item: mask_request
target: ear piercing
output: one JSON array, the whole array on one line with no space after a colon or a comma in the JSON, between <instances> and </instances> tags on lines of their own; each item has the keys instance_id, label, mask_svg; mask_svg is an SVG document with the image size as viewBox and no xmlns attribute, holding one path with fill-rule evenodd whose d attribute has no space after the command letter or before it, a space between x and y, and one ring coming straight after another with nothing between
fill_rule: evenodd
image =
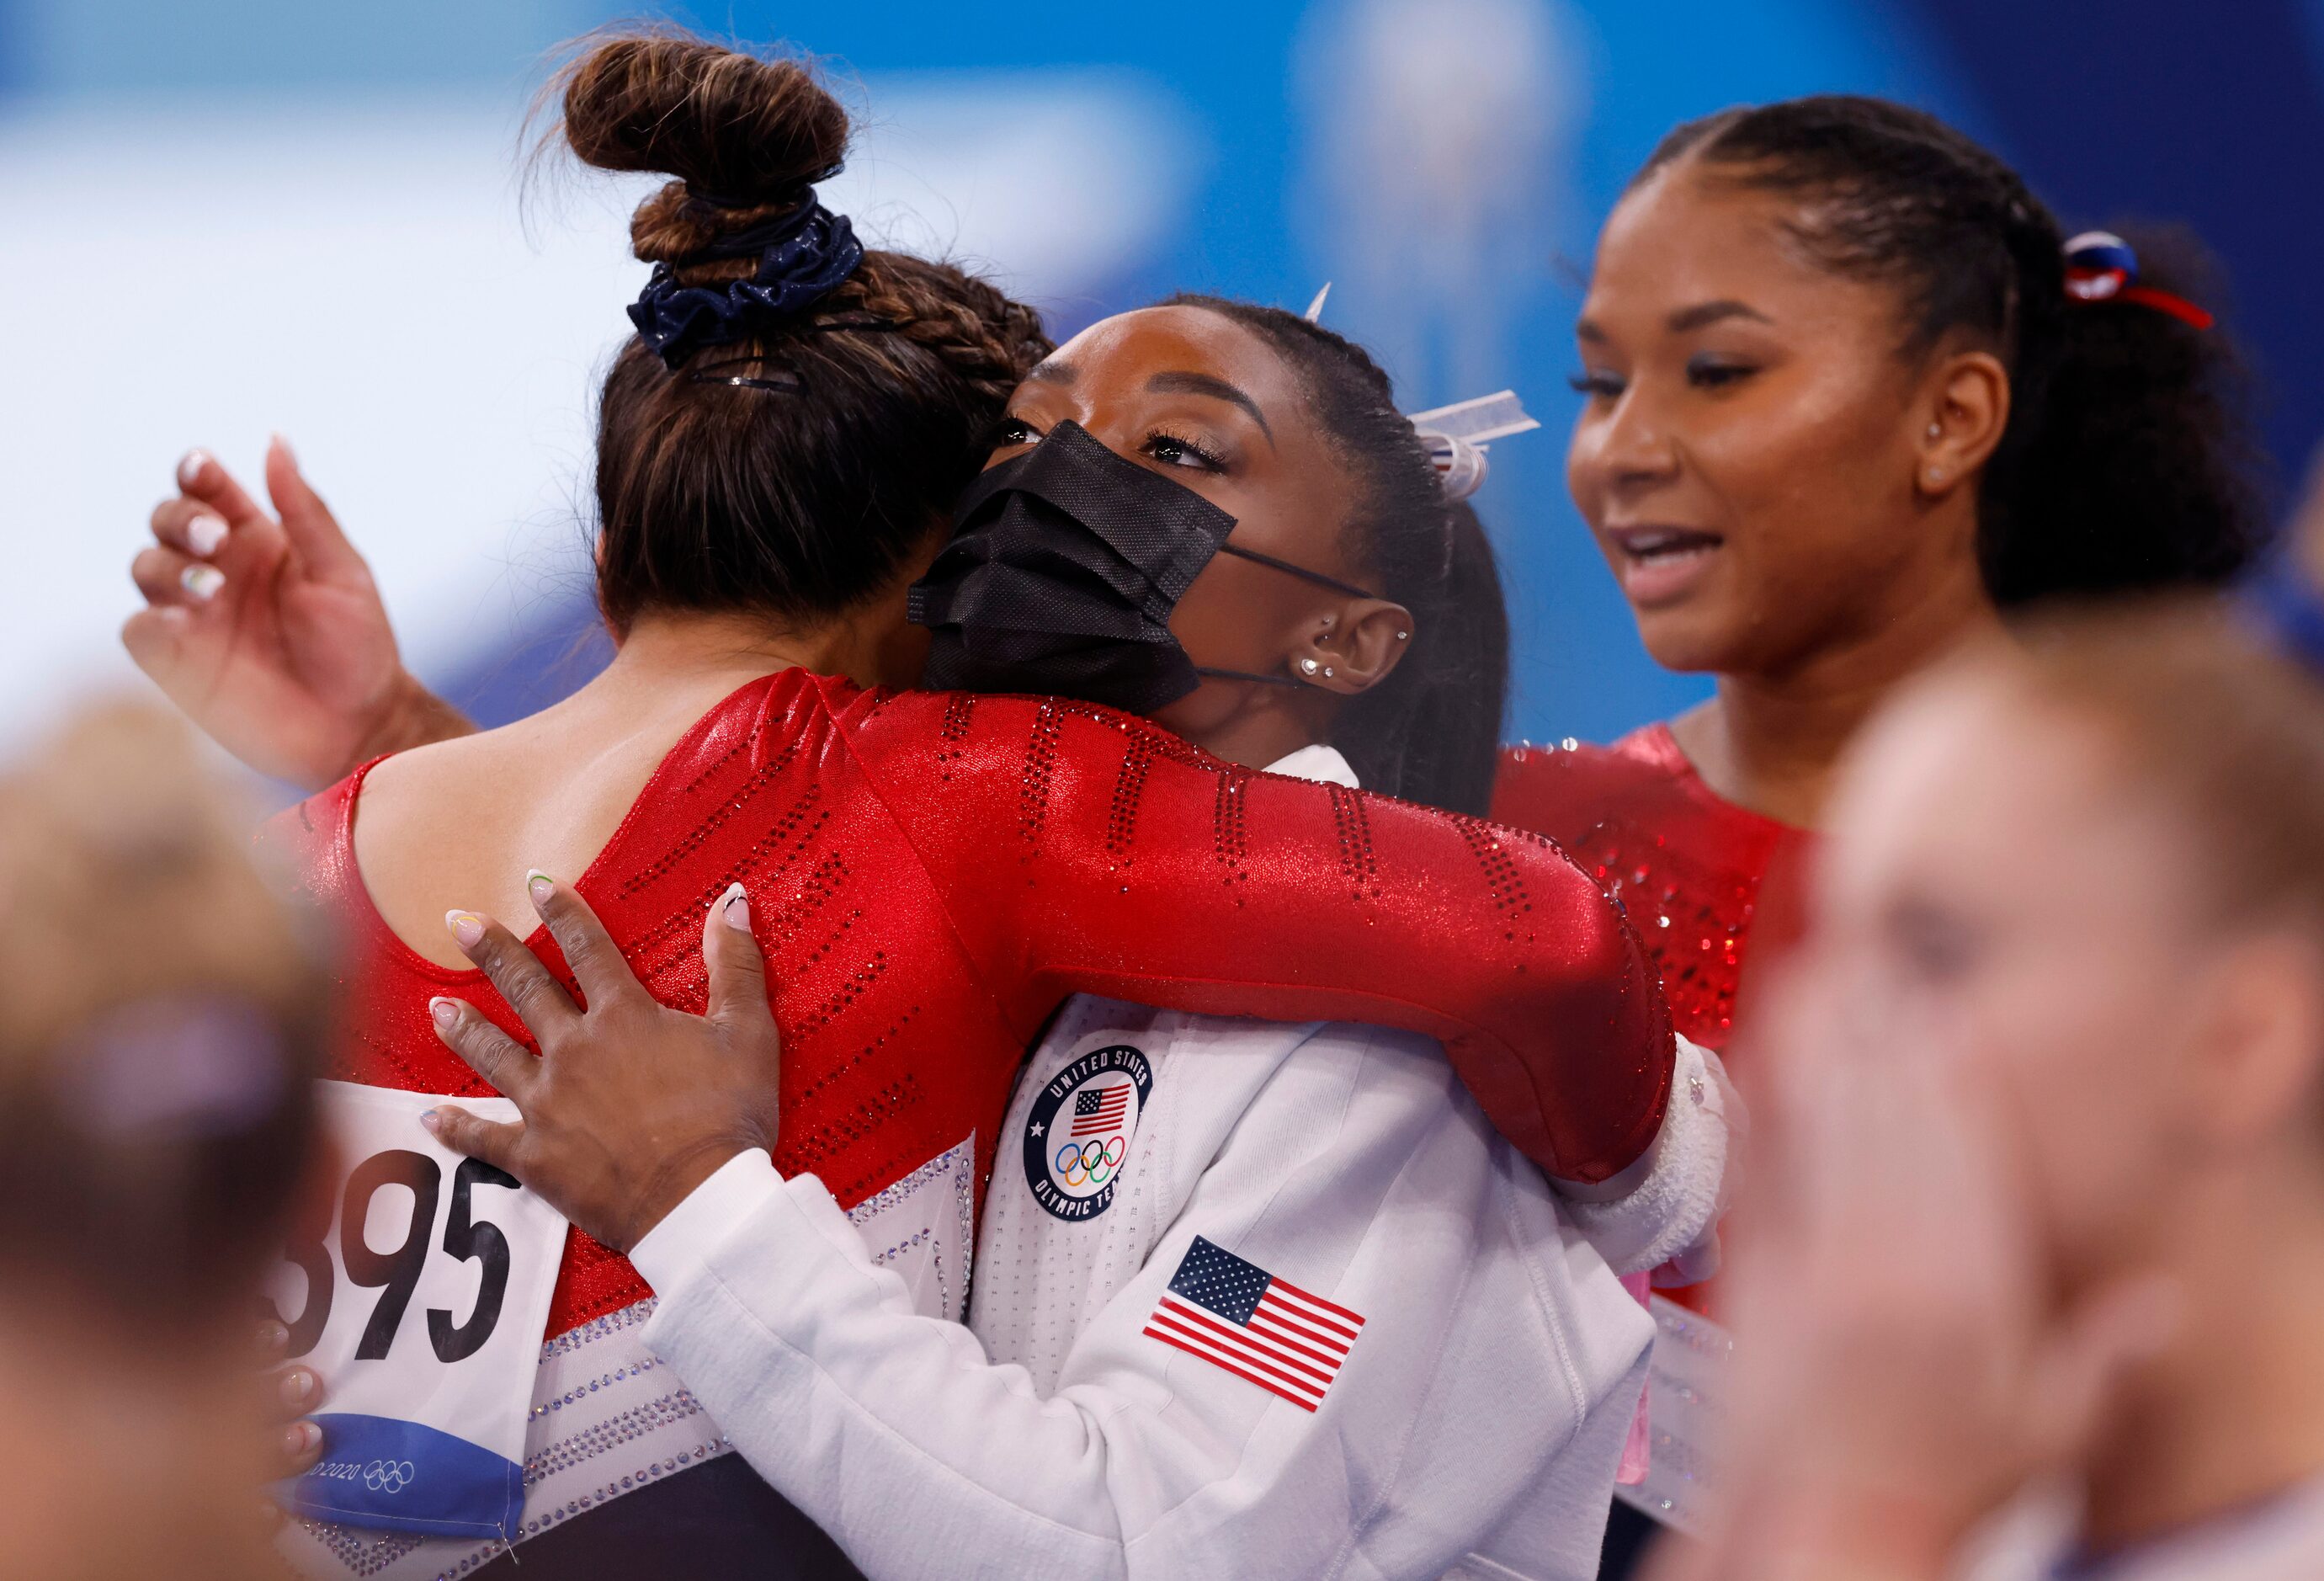
<instances>
[{"instance_id":1,"label":"ear piercing","mask_svg":"<svg viewBox=\"0 0 2324 1581\"><path fill-rule=\"evenodd\" d=\"M1397 640L1400 642L1408 640L1410 634L1408 631L1399 630L1396 634Z\"/></svg>"},{"instance_id":2,"label":"ear piercing","mask_svg":"<svg viewBox=\"0 0 2324 1581\"><path fill-rule=\"evenodd\" d=\"M1323 670L1323 674L1324 678L1329 679L1333 677L1335 673L1334 670L1331 666L1326 666Z\"/></svg>"},{"instance_id":3,"label":"ear piercing","mask_svg":"<svg viewBox=\"0 0 2324 1581\"><path fill-rule=\"evenodd\" d=\"M1312 677L1317 674L1322 668L1318 661L1311 656L1299 661L1299 667L1303 674Z\"/></svg>"},{"instance_id":4,"label":"ear piercing","mask_svg":"<svg viewBox=\"0 0 2324 1581\"><path fill-rule=\"evenodd\" d=\"M1941 438L1942 434L1941 425L1938 422L1932 421L1928 426L1926 432L1927 438L1933 439Z\"/></svg>"}]
</instances>

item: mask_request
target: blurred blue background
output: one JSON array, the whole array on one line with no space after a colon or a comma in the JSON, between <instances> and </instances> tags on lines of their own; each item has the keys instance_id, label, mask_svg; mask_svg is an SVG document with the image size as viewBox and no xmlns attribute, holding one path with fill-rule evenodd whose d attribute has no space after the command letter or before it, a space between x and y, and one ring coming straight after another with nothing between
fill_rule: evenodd
<instances>
[{"instance_id":1,"label":"blurred blue background","mask_svg":"<svg viewBox=\"0 0 2324 1581\"><path fill-rule=\"evenodd\" d=\"M1835 88L1891 95L1933 109L1998 148L2073 227L2131 216L2186 220L2227 260L2235 327L2255 350L2278 462L2294 472L2324 430L2324 326L2313 283L2324 232L2324 0L1185 0L1167 5L891 4L816 8L742 2L654 13L752 43L789 40L825 59L865 118L859 155L832 199L894 242L982 260L1048 312L1056 333L1179 288L1300 306L1332 279L1328 321L1383 354L1412 409L1514 385L1548 430L1498 445L1481 506L1507 562L1520 641L1514 735L1607 737L1703 695L1702 681L1655 670L1566 498L1561 472L1572 319L1595 229L1625 178L1673 123L1730 104ZM0 737L15 735L63 692L125 670L111 634L134 597L122 572L178 453L197 442L253 468L270 427L284 427L377 566L417 669L493 718L571 683L587 617L582 527L588 394L641 273L622 242L632 190L579 182L520 191L518 121L557 42L627 14L586 1L0 0L0 277L13 320L0 384L14 588L0 669Z\"/></svg>"}]
</instances>

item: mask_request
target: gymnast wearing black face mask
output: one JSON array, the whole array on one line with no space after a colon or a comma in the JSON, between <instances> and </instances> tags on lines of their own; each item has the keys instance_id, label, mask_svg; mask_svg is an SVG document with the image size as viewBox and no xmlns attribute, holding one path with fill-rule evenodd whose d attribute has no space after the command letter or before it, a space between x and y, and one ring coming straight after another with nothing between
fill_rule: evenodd
<instances>
[{"instance_id":1,"label":"gymnast wearing black face mask","mask_svg":"<svg viewBox=\"0 0 2324 1581\"><path fill-rule=\"evenodd\" d=\"M1030 451L991 467L962 499L956 533L910 597L909 618L936 632L922 681L934 689L1030 690L1075 698L1151 715L1195 689L1203 677L1296 688L1297 678L1196 666L1169 628L1176 603L1217 553L1265 565L1336 594L1370 601L1367 589L1228 541L1236 520L1188 488L1112 452L1068 418Z\"/></svg>"},{"instance_id":2,"label":"gymnast wearing black face mask","mask_svg":"<svg viewBox=\"0 0 2324 1581\"><path fill-rule=\"evenodd\" d=\"M1074 697L1148 715L1222 757L1262 768L1311 744L1338 746L1370 787L1471 812L1484 809L1483 752L1498 736L1507 661L1506 617L1488 543L1466 507L1452 506L1377 368L1342 338L1280 310L1185 298L1100 323L1038 367L1012 397L986 471L963 495L954 536L911 596L910 617L936 633L923 683L939 689L1029 691Z\"/></svg>"}]
</instances>

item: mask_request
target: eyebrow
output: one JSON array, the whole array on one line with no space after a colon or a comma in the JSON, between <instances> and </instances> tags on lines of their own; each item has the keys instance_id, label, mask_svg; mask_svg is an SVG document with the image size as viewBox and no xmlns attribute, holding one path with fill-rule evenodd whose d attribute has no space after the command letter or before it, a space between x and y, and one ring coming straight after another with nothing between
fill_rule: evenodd
<instances>
[{"instance_id":1,"label":"eyebrow","mask_svg":"<svg viewBox=\"0 0 2324 1581\"><path fill-rule=\"evenodd\" d=\"M1244 409L1258 424L1271 448L1275 445L1270 424L1253 399L1240 389L1225 381L1211 375L1192 372L1162 372L1150 377L1147 384L1148 391L1157 393L1184 393L1208 396L1234 403Z\"/></svg>"},{"instance_id":2,"label":"eyebrow","mask_svg":"<svg viewBox=\"0 0 2324 1581\"><path fill-rule=\"evenodd\" d=\"M1700 328L1729 318L1743 318L1762 323L1772 322L1766 315L1744 302L1732 299L1721 299L1695 305L1673 314L1667 323L1674 332L1684 332Z\"/></svg>"},{"instance_id":3,"label":"eyebrow","mask_svg":"<svg viewBox=\"0 0 2324 1581\"><path fill-rule=\"evenodd\" d=\"M1694 305L1672 314L1666 323L1672 333L1687 333L1730 318L1741 318L1762 323L1773 323L1766 315L1737 299L1721 299ZM1607 339L1606 332L1594 321L1586 318L1577 320L1574 332L1578 339L1591 343L1600 343Z\"/></svg>"},{"instance_id":4,"label":"eyebrow","mask_svg":"<svg viewBox=\"0 0 2324 1581\"><path fill-rule=\"evenodd\" d=\"M1038 365L1026 375L1029 381L1048 384L1072 384L1078 376L1079 371L1074 365L1048 359Z\"/></svg>"}]
</instances>

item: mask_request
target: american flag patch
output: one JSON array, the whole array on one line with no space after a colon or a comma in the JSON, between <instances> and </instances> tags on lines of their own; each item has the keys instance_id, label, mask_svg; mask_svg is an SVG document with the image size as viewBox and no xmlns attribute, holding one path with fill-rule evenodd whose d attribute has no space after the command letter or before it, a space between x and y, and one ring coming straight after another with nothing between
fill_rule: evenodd
<instances>
[{"instance_id":1,"label":"american flag patch","mask_svg":"<svg viewBox=\"0 0 2324 1581\"><path fill-rule=\"evenodd\" d=\"M1073 1122L1069 1133L1073 1138L1108 1133L1118 1130L1127 1114L1129 1099L1133 1087L1130 1082L1122 1082L1102 1088L1085 1088L1075 1095Z\"/></svg>"},{"instance_id":2,"label":"american flag patch","mask_svg":"<svg viewBox=\"0 0 2324 1581\"><path fill-rule=\"evenodd\" d=\"M1198 1236L1183 1260L1142 1333L1208 1361L1313 1412L1318 1407L1366 1321L1360 1315L1298 1289Z\"/></svg>"}]
</instances>

